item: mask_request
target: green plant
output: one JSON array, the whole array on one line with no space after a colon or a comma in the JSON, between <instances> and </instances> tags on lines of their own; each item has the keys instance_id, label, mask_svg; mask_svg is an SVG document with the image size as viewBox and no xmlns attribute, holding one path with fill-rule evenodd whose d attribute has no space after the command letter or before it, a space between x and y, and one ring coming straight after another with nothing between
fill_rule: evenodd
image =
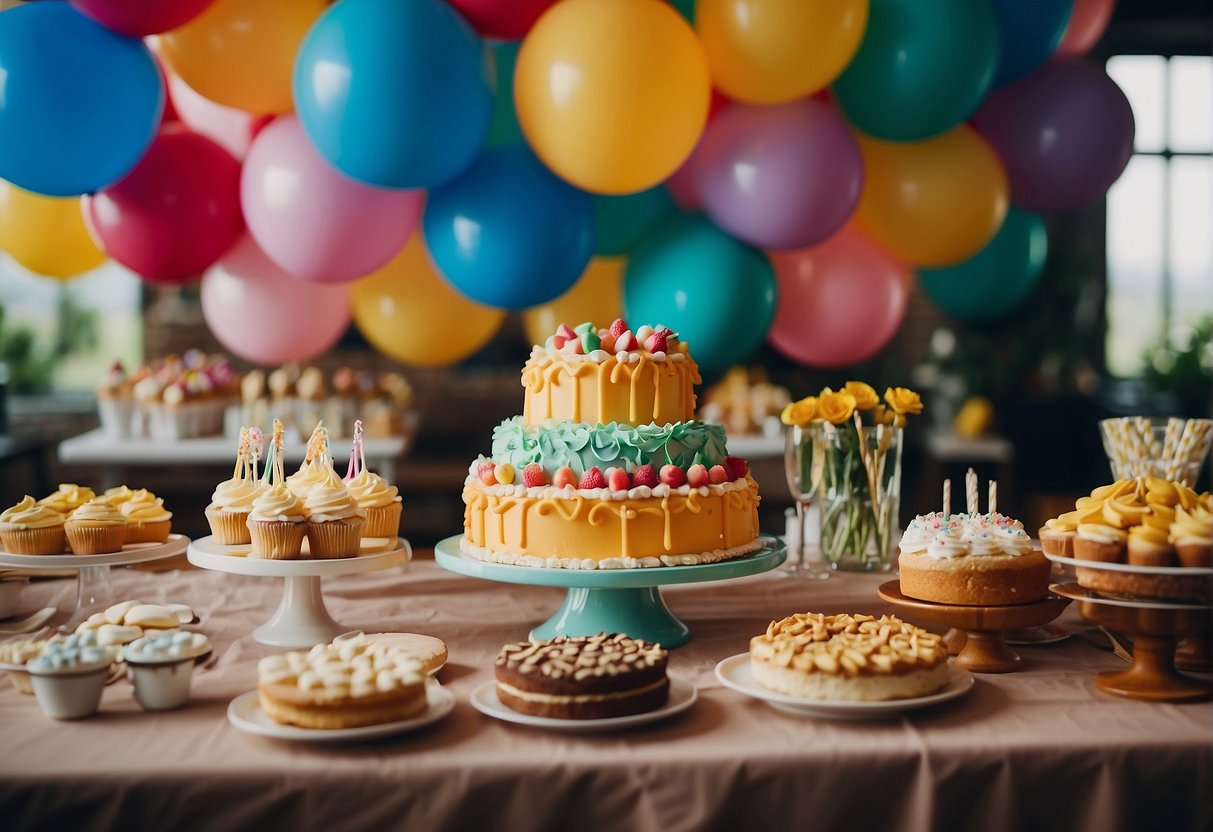
<instances>
[{"instance_id":1,"label":"green plant","mask_svg":"<svg viewBox=\"0 0 1213 832\"><path fill-rule=\"evenodd\" d=\"M1152 390L1174 394L1178 398L1182 416L1207 417L1213 390L1213 315L1205 317L1186 333L1186 337L1175 344L1165 338L1146 351L1143 357L1145 366L1144 380Z\"/></svg>"}]
</instances>

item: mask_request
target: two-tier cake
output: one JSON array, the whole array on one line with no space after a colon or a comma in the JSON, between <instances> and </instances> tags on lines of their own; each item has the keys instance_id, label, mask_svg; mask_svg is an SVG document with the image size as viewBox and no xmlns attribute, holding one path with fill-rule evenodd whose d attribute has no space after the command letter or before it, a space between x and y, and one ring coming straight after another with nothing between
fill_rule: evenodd
<instances>
[{"instance_id":1,"label":"two-tier cake","mask_svg":"<svg viewBox=\"0 0 1213 832\"><path fill-rule=\"evenodd\" d=\"M741 556L762 547L758 535L758 488L744 459L727 455L724 428L694 421L695 386L702 378L686 346L669 328L641 326L634 333L622 319L605 329L585 323L571 329L564 325L542 345L535 346L522 371L524 414L504 421L494 431L491 453L472 462L464 488L465 528L462 551L482 560L519 565L576 569L649 567L709 563Z\"/></svg>"}]
</instances>

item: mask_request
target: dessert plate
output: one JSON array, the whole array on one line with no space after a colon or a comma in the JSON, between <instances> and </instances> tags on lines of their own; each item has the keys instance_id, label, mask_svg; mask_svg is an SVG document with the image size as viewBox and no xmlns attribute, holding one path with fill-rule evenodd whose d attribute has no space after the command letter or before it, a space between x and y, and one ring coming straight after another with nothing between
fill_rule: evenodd
<instances>
[{"instance_id":1,"label":"dessert plate","mask_svg":"<svg viewBox=\"0 0 1213 832\"><path fill-rule=\"evenodd\" d=\"M930 695L916 698L873 702L849 701L814 701L780 694L761 687L753 678L748 652L723 659L715 668L717 679L726 687L745 695L765 701L778 710L799 716L813 716L836 719L859 720L891 716L945 702L965 695L974 684L974 677L970 672L953 664L949 664L949 682L943 690Z\"/></svg>"},{"instance_id":2,"label":"dessert plate","mask_svg":"<svg viewBox=\"0 0 1213 832\"><path fill-rule=\"evenodd\" d=\"M414 731L442 719L450 713L455 703L455 695L436 683L427 684L428 707L420 715L408 719L368 726L344 729L310 729L276 723L261 710L257 690L242 693L230 702L227 712L228 720L235 728L250 734L284 740L317 743L347 743L381 738Z\"/></svg>"},{"instance_id":3,"label":"dessert plate","mask_svg":"<svg viewBox=\"0 0 1213 832\"><path fill-rule=\"evenodd\" d=\"M671 675L669 698L665 705L653 711L625 716L599 719L562 719L532 716L515 711L504 704L498 699L495 681L486 682L474 690L470 701L475 709L488 716L507 722L571 733L587 733L618 730L640 726L665 719L689 709L698 699L697 688L690 682Z\"/></svg>"},{"instance_id":4,"label":"dessert plate","mask_svg":"<svg viewBox=\"0 0 1213 832\"><path fill-rule=\"evenodd\" d=\"M1068 566L1103 571L1142 575L1173 576L1206 577L1213 576L1213 567L1149 566L1124 563L1084 560L1046 553L1045 557L1052 562Z\"/></svg>"},{"instance_id":5,"label":"dessert plate","mask_svg":"<svg viewBox=\"0 0 1213 832\"><path fill-rule=\"evenodd\" d=\"M1103 605L1137 609L1164 610L1184 610L1188 611L1213 609L1213 604L1196 600L1187 601L1162 599L1103 593L1072 583L1062 584L1056 583L1050 585L1050 591L1058 595L1073 600Z\"/></svg>"}]
</instances>

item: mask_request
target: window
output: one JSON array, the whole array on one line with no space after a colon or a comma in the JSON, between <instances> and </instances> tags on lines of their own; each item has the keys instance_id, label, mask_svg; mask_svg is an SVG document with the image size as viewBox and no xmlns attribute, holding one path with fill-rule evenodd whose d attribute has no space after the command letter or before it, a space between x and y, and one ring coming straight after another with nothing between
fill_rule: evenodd
<instances>
[{"instance_id":1,"label":"window","mask_svg":"<svg viewBox=\"0 0 1213 832\"><path fill-rule=\"evenodd\" d=\"M1106 70L1128 96L1136 122L1135 151L1124 174L1110 190L1107 203L1107 261L1108 273L1106 365L1110 375L1124 378L1142 375L1145 350L1164 341L1184 344L1194 325L1213 312L1213 58L1204 56L1118 55L1109 59Z\"/></svg>"}]
</instances>

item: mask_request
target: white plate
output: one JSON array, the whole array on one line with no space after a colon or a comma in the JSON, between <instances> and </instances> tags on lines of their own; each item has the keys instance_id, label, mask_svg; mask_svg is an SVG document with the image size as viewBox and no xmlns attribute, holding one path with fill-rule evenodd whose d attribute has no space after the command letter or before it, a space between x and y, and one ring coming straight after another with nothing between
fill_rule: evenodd
<instances>
[{"instance_id":1,"label":"white plate","mask_svg":"<svg viewBox=\"0 0 1213 832\"><path fill-rule=\"evenodd\" d=\"M249 557L250 545L224 545L217 542L212 534L195 540L188 548L187 558L190 563L201 568L233 574L260 577L329 577L380 570L403 564L411 559L412 551L409 542L402 538L363 538L361 554L349 558L276 560Z\"/></svg>"},{"instance_id":2,"label":"white plate","mask_svg":"<svg viewBox=\"0 0 1213 832\"><path fill-rule=\"evenodd\" d=\"M973 675L962 668L949 664L949 683L942 691L918 698L873 702L849 701L817 701L784 695L763 688L753 679L748 652L723 659L715 668L717 679L726 687L748 696L763 700L776 709L800 716L815 716L837 719L858 720L890 716L926 707L960 697L969 691L974 683Z\"/></svg>"},{"instance_id":3,"label":"white plate","mask_svg":"<svg viewBox=\"0 0 1213 832\"><path fill-rule=\"evenodd\" d=\"M127 544L120 552L90 555L74 555L69 553L58 555L28 555L10 554L0 549L0 565L28 569L77 569L87 567L128 565L170 557L184 552L191 540L182 534L170 534L164 544L146 543Z\"/></svg>"},{"instance_id":4,"label":"white plate","mask_svg":"<svg viewBox=\"0 0 1213 832\"><path fill-rule=\"evenodd\" d=\"M513 723L571 733L585 733L617 730L639 726L668 718L689 708L697 701L698 695L696 687L688 681L675 677L670 677L669 699L665 705L653 711L625 716L599 719L562 719L532 716L515 711L501 702L496 694L496 681L487 682L476 688L471 697L471 704L480 712L494 718Z\"/></svg>"},{"instance_id":5,"label":"white plate","mask_svg":"<svg viewBox=\"0 0 1213 832\"><path fill-rule=\"evenodd\" d=\"M1104 571L1143 575L1206 577L1213 576L1213 568L1199 567L1177 567L1147 566L1124 563L1083 560L1056 555L1046 554L1046 558L1053 562L1069 566Z\"/></svg>"},{"instance_id":6,"label":"white plate","mask_svg":"<svg viewBox=\"0 0 1213 832\"><path fill-rule=\"evenodd\" d=\"M1073 583L1067 584L1052 584L1049 589L1056 594L1076 601L1138 609L1198 611L1213 609L1213 605L1199 601L1171 601L1141 597L1120 597L1100 593Z\"/></svg>"},{"instance_id":7,"label":"white plate","mask_svg":"<svg viewBox=\"0 0 1213 832\"><path fill-rule=\"evenodd\" d=\"M244 693L232 700L227 711L228 720L236 728L250 734L285 740L321 743L344 743L381 738L416 730L440 720L450 713L455 703L454 695L436 683L428 683L426 693L428 701L428 708L417 716L405 720L347 729L310 729L276 723L261 710L257 690Z\"/></svg>"}]
</instances>

